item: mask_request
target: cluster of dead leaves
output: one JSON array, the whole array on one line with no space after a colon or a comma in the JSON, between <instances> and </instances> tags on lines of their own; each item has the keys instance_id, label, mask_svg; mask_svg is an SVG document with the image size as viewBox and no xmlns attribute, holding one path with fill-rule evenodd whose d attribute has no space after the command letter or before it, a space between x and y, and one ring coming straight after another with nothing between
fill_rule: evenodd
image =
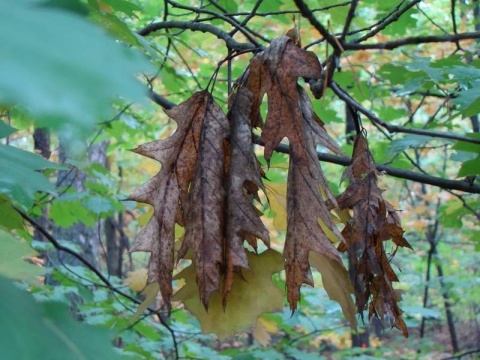
<instances>
[{"instance_id":1,"label":"cluster of dead leaves","mask_svg":"<svg viewBox=\"0 0 480 360\"><path fill-rule=\"evenodd\" d=\"M339 250L348 251L353 267L352 272L356 298L357 309L360 314L367 308L367 302L371 299L368 309L368 317L375 316L383 319L386 314L392 325L401 330L404 336L408 338L408 331L406 325L401 316L402 312L397 303L401 300L400 292L392 287L392 282L399 281L390 264L390 260L385 251L384 241L391 239L396 246L411 248L410 244L405 240L398 215L392 205L382 198L382 191L377 184L377 178L379 174L374 163L365 138L360 132L355 139L352 163L344 172L342 179L349 178L349 185L344 193L338 196L337 201L340 209L353 209L353 216L346 221L346 225L342 232L345 242L339 245Z\"/></svg>"},{"instance_id":2,"label":"cluster of dead leaves","mask_svg":"<svg viewBox=\"0 0 480 360\"><path fill-rule=\"evenodd\" d=\"M397 303L398 297L391 284L396 278L383 251L382 242L391 236L397 245L406 246L397 216L391 207L383 201L376 185L376 172L373 162L364 165L363 155L369 151L356 145L355 161L346 172L351 184L346 192L337 199L330 191L316 155L316 145L322 145L337 154L344 154L336 142L331 139L313 110L308 96L297 83L298 77L318 79L323 69L314 53L300 49L287 35L272 41L271 46L252 58L249 68L238 82L236 90L229 100L229 110L226 116L207 91L197 92L188 100L166 112L179 126L170 138L141 145L133 151L161 162L161 171L131 195L129 199L153 205L154 213L149 223L138 235L132 250L151 252L147 283L155 291L159 290L168 310L171 306L173 271L178 260L190 256L193 264L176 277L185 277L187 285L175 295L174 300L182 300L187 307L200 318L214 309L215 317L201 322L205 331L211 331L210 323L226 323L221 311L235 312L240 304L258 308L248 323L221 334L246 330L262 312L278 310L281 306L281 296L273 290L261 291L274 285L271 279L273 273L284 267L286 275L287 298L292 311L296 309L302 283L314 286L310 267L315 266L322 275L324 287L331 298L339 302L347 319L356 327L355 307L350 294L356 293L358 311L362 311L371 295L370 314L389 315L395 325L406 332ZM259 191L266 193L262 179L265 175L253 151L252 127L260 127L265 159L269 162L274 149L285 137L289 139L290 153L286 199L287 227L283 257L270 250L259 255L246 251L245 241L256 250L258 238L269 247L269 234L254 203L260 201ZM361 249L361 255L356 260L357 275L354 289L335 244L341 242L340 250ZM353 209L353 216L341 234L332 218L329 208ZM175 224L186 228L179 249L175 250ZM260 106L266 93L268 97L268 113L265 121L261 118ZM276 304L269 307L259 306L262 302ZM361 192L355 189L366 186L370 190Z\"/></svg>"}]
</instances>

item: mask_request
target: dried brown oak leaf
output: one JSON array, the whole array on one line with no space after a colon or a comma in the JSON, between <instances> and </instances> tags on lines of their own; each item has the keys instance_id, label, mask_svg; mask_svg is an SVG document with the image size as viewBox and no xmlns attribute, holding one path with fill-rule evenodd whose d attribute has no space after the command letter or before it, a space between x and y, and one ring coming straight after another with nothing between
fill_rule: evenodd
<instances>
[{"instance_id":1,"label":"dried brown oak leaf","mask_svg":"<svg viewBox=\"0 0 480 360\"><path fill-rule=\"evenodd\" d=\"M261 138L265 146L265 158L268 163L274 149L285 136L289 139L294 154L301 157L307 157L305 144L302 113L299 104L299 93L297 89L297 79L301 77L317 79L321 73L321 64L314 53L300 49L288 36L282 36L273 40L268 48L255 56L250 63L248 78L245 84L254 94L252 105L252 126L261 126L260 106L266 92L268 96L268 111Z\"/></svg>"},{"instance_id":2,"label":"dried brown oak leaf","mask_svg":"<svg viewBox=\"0 0 480 360\"><path fill-rule=\"evenodd\" d=\"M253 150L252 139L252 131L250 123L250 112L253 95L246 87L239 87L236 93L231 99L231 109L229 113L229 118L231 129L231 136L229 144L229 163L227 189L227 202L225 252L226 266L223 290L223 301L225 306L226 296L231 290L233 279L234 270L238 271L242 268L248 268L248 261L243 244L244 238L256 249L256 238L261 239L269 247L269 233L260 219L256 209L252 203L253 198L258 200L258 189L266 192L260 176L259 166Z\"/></svg>"},{"instance_id":3,"label":"dried brown oak leaf","mask_svg":"<svg viewBox=\"0 0 480 360\"><path fill-rule=\"evenodd\" d=\"M343 154L334 141L326 140L328 136L325 131L315 119L311 104L304 90L298 87L297 92L299 112L302 120L298 125L301 130L300 134L306 155L293 151L290 156L287 189L287 230L284 250L287 290L287 298L293 312L300 297L300 288L303 283L314 286L308 258L311 251L324 255L325 266L338 269L334 276L324 277L324 282L333 281L349 283L348 273L344 266L337 250L331 243L342 241L343 238L332 219L325 203L326 198L334 199L325 179L316 154L316 145L320 144L328 147L337 153ZM354 289L347 289L343 303L353 305L349 294ZM345 313L346 317L350 320L354 317L351 313ZM331 293L331 298L338 298L338 294ZM341 306L345 309L351 309L352 306ZM292 150L295 144L291 142L290 149Z\"/></svg>"},{"instance_id":4,"label":"dried brown oak leaf","mask_svg":"<svg viewBox=\"0 0 480 360\"><path fill-rule=\"evenodd\" d=\"M382 198L382 191L377 184L378 172L375 165L366 140L361 133L355 139L352 163L344 172L342 179L348 178L350 183L345 192L337 197L338 206L342 209L353 209L353 217L348 221L342 233L347 243L339 245L339 250L348 251L354 267L354 277L353 281L355 289L357 310L360 314L367 309L368 300L369 319L373 316L383 318L387 314L392 327L396 327L403 332L404 337L408 337L408 331L405 323L401 316L402 312L397 303L402 299L399 291L394 289L392 283L398 280L384 249L384 241L391 239L398 246L411 248L410 244L404 239L399 217L392 206Z\"/></svg>"},{"instance_id":5,"label":"dried brown oak leaf","mask_svg":"<svg viewBox=\"0 0 480 360\"><path fill-rule=\"evenodd\" d=\"M128 199L150 204L154 207L154 214L146 227L138 234L131 250L151 252L147 284L158 282L162 297L169 310L172 291L172 274L174 267L174 239L175 221L186 225L186 233L179 254L180 259L190 246L195 254L197 279L202 300L206 306L210 293L218 289L220 279L218 264L223 262L222 252L224 199L225 195L223 188L224 176L224 140L228 135L228 120L207 91L195 93L189 100L165 112L179 124L176 132L169 138L148 143L140 146L133 151L159 161L162 165L160 171L156 176L136 190Z\"/></svg>"}]
</instances>

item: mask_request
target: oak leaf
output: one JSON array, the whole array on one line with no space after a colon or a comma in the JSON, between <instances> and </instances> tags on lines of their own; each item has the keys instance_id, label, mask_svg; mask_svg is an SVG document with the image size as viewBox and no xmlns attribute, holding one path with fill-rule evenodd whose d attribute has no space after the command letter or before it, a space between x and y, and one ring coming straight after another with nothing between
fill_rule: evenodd
<instances>
[{"instance_id":1,"label":"oak leaf","mask_svg":"<svg viewBox=\"0 0 480 360\"><path fill-rule=\"evenodd\" d=\"M367 141L362 134L358 134L355 139L352 163L345 171L342 178L348 178L350 183L345 192L338 196L337 201L341 209L352 209L353 213L342 232L346 242L338 247L340 251L348 251L353 264L354 272L353 282L355 287L357 311L361 314L368 306L368 317L376 316L383 319L386 314L392 325L401 330L404 336L408 338L408 331L405 323L401 316L402 312L397 303L402 299L398 290L394 289L392 283L398 280L384 249L384 241L391 239L398 246L411 248L410 244L405 240L398 216L393 207L382 198L382 191L377 184L378 172L368 147Z\"/></svg>"},{"instance_id":2,"label":"oak leaf","mask_svg":"<svg viewBox=\"0 0 480 360\"><path fill-rule=\"evenodd\" d=\"M252 60L244 83L254 94L252 105L252 124L261 124L259 107L266 92L268 99L268 111L266 121L262 131L261 140L265 146L264 155L268 163L274 149L283 138L287 137L290 143L290 157L287 193L287 232L284 250L287 292L287 298L293 312L300 297L300 288L303 283L313 285L308 257L311 251L324 255L326 259L337 263L340 268L344 268L338 252L328 239L334 237L341 241L342 236L333 222L325 203L326 198L335 205L335 198L331 192L319 164L316 154L316 146L320 144L340 154L344 154L335 142L329 137L318 118L314 113L308 96L297 83L298 77L319 78L322 70L317 57L312 53L298 48L290 37L284 36L273 40L271 45ZM319 226L319 217L323 226Z\"/></svg>"},{"instance_id":3,"label":"oak leaf","mask_svg":"<svg viewBox=\"0 0 480 360\"><path fill-rule=\"evenodd\" d=\"M260 122L260 106L265 93L268 95L268 111L261 138L265 146L265 158L268 162L274 149L284 137L288 138L292 145L292 153L302 157L306 156L303 129L303 119L301 110L298 104L300 100L297 88L297 78L302 77L316 79L320 77L321 71L321 64L314 53L301 49L286 35L273 40L268 48L255 56L251 61L247 80L245 86L249 88L255 96L252 105L252 120L253 126L258 126Z\"/></svg>"},{"instance_id":4,"label":"oak leaf","mask_svg":"<svg viewBox=\"0 0 480 360\"><path fill-rule=\"evenodd\" d=\"M194 264L189 266L177 275L176 279L185 278L185 285L174 295L173 300L182 301L186 308L199 320L203 333L215 333L221 340L237 333L249 330L261 314L271 312L281 311L283 307L283 291L272 281L272 275L283 270L283 259L280 253L269 249L260 254L247 252L247 257L250 269L243 269L240 274L235 273L233 285L230 292L227 306L224 308L221 294L217 292L213 293L210 298L208 312L198 297L198 288L195 278Z\"/></svg>"},{"instance_id":5,"label":"oak leaf","mask_svg":"<svg viewBox=\"0 0 480 360\"><path fill-rule=\"evenodd\" d=\"M335 202L316 156L316 145L321 144L333 150L337 153L343 153L334 142L325 140L328 136L325 131L316 120L308 97L302 89L298 87L299 101L302 117L301 127L303 141L307 156L301 156L293 151L294 144L290 143L291 152L288 175L287 202L287 232L284 250L287 288L287 298L290 304L290 308L294 311L297 302L300 298L300 288L303 283L314 286L312 278L308 258L311 251L322 254L327 262L335 262L327 266L343 269L343 278L346 272L338 252L330 240L343 240L342 236L334 223L326 205L325 197ZM343 301L348 303L349 296Z\"/></svg>"},{"instance_id":6,"label":"oak leaf","mask_svg":"<svg viewBox=\"0 0 480 360\"><path fill-rule=\"evenodd\" d=\"M186 223L186 234L180 253L181 258L189 247L193 248L196 257L197 271L202 299L207 303L209 294L218 288L219 276L217 264L222 261L222 252L223 204L224 200L223 185L224 170L223 141L228 135L228 120L207 91L195 93L189 100L165 112L178 124L176 132L170 138L154 141L140 146L133 151L161 162L161 171L153 178L136 190L128 199L152 205L154 209L154 214L147 226L137 235L131 251L144 251L151 252L147 284L158 282L162 297L169 310L172 291L172 276L174 264L175 223Z\"/></svg>"},{"instance_id":7,"label":"oak leaf","mask_svg":"<svg viewBox=\"0 0 480 360\"><path fill-rule=\"evenodd\" d=\"M229 114L231 133L229 144L229 162L227 188L227 212L225 246L225 252L226 266L223 291L223 299L225 304L227 294L231 291L234 269L243 268L248 268L248 263L243 243L245 238L256 250L256 238L262 239L265 244L269 247L269 234L252 203L253 198L258 200L258 190L266 191L260 177L259 165L253 150L252 137L252 131L250 123L250 114L253 95L250 90L241 86L232 98L231 110Z\"/></svg>"}]
</instances>

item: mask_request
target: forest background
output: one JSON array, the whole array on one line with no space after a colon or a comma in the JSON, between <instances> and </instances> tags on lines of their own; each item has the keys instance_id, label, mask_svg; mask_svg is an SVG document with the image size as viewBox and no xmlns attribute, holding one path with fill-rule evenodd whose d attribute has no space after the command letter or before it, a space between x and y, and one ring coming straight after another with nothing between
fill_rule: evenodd
<instances>
[{"instance_id":1,"label":"forest background","mask_svg":"<svg viewBox=\"0 0 480 360\"><path fill-rule=\"evenodd\" d=\"M100 0L77 1L57 0L0 0L0 29L2 49L0 56L0 242L3 249L0 256L0 343L5 358L47 359L136 358L303 359L342 358L473 359L480 352L479 291L480 212L479 205L480 143L478 114L480 110L479 2L462 0L340 1L206 0L202 1ZM246 307L232 299L229 317L213 320L204 314L187 260L179 261L172 287L177 292L191 276L187 298L174 298L171 315L159 296L151 306L141 293L146 285L150 254L142 252L129 253L136 235L147 225L153 214L153 207L124 199L160 171L159 163L128 151L142 144L172 136L178 125L163 112L191 98L198 91L207 90L224 113L250 61L276 39L287 34L296 45L313 52L323 66L322 74L316 81L300 75L298 81L312 101L313 108L330 136L351 157L356 129L365 135L378 171L382 196L397 209L411 250L385 242L384 248L399 279L394 288L402 291L403 318L411 336L407 339L387 321L359 321L359 333L353 333L338 303L328 298L326 281L311 262L315 287L303 286L297 309L292 315L286 299L286 276L276 261L249 264L263 274L262 281L245 290ZM265 174L265 191L256 207L268 229L272 248L281 253L285 243L289 154L288 140L276 146L268 165L259 131L254 129L255 153ZM340 180L350 157L329 154L324 147L316 148L329 187L336 196L347 188ZM264 120L269 112L266 98L260 108ZM175 238L181 238L184 231L177 225ZM280 302L280 308L256 305ZM259 244L258 253L266 254L264 246Z\"/></svg>"}]
</instances>

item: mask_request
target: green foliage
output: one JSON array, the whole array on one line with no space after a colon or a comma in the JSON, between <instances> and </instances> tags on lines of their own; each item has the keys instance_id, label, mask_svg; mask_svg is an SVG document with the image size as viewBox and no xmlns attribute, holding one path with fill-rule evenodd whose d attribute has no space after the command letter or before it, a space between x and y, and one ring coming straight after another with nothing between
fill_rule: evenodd
<instances>
[{"instance_id":1,"label":"green foliage","mask_svg":"<svg viewBox=\"0 0 480 360\"><path fill-rule=\"evenodd\" d=\"M7 277L11 279L20 280L33 283L39 283L35 278L36 276L40 276L44 274L44 270L40 267L29 263L25 258L29 255L34 255L34 252L24 240L20 240L15 238L3 230L0 230L0 241L3 250L0 254L0 276Z\"/></svg>"},{"instance_id":2,"label":"green foliage","mask_svg":"<svg viewBox=\"0 0 480 360\"><path fill-rule=\"evenodd\" d=\"M37 303L26 293L18 289L6 279L0 277L0 290L2 294L0 301L0 321L2 325L0 329L0 345L2 349L2 356L9 359L37 359L41 360L68 359L91 359L95 358L110 359L118 359L122 356L113 350L109 331L83 325L72 319L65 305L49 302Z\"/></svg>"},{"instance_id":3,"label":"green foliage","mask_svg":"<svg viewBox=\"0 0 480 360\"><path fill-rule=\"evenodd\" d=\"M0 103L13 105L20 103L34 115L38 124L56 129L71 141L72 149L80 144L78 140L91 132L95 122L113 115L113 111L109 101L118 96L129 100L143 101L145 90L134 78L133 74L151 70L150 65L137 53L118 44L102 30L81 17L69 12L43 6L36 5L34 1L15 1L1 0L0 5L0 32L11 35L4 38L2 44L3 49L0 59L1 92Z\"/></svg>"},{"instance_id":4,"label":"green foliage","mask_svg":"<svg viewBox=\"0 0 480 360\"><path fill-rule=\"evenodd\" d=\"M2 160L0 163L0 172L2 176L0 179L0 193L6 194L12 201L25 209L31 208L33 202L35 193L39 191L56 194L56 189L48 180L45 176L35 170L50 169L61 169L61 166L45 160L39 155L10 146L0 144L0 157Z\"/></svg>"}]
</instances>

